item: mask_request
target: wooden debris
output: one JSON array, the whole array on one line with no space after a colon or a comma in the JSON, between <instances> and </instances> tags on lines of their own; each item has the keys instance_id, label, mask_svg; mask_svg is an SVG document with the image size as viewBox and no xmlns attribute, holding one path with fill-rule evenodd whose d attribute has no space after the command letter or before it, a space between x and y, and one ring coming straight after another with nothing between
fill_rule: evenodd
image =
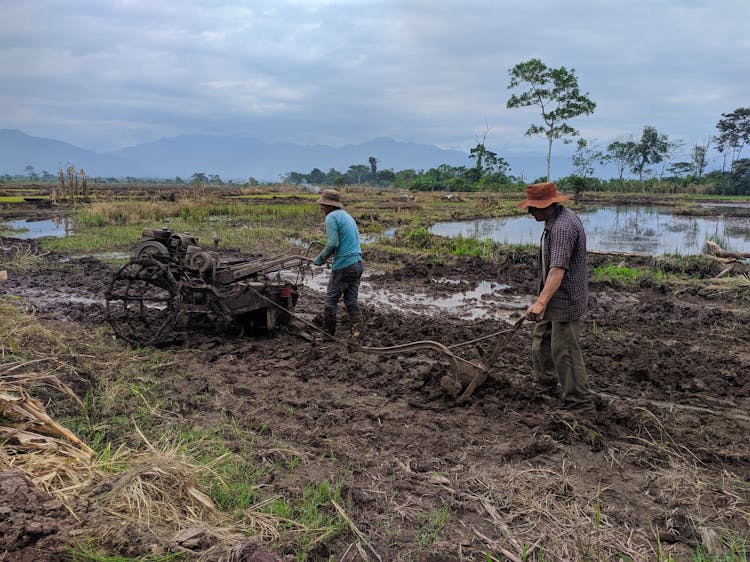
<instances>
[{"instance_id":1,"label":"wooden debris","mask_svg":"<svg viewBox=\"0 0 750 562\"><path fill-rule=\"evenodd\" d=\"M51 442L59 443L59 438L63 438L69 442L72 447L65 447L60 450L76 450L75 456L82 457L94 458L97 454L73 433L50 418L39 401L30 397L22 388L17 389L19 396L14 396L5 392L0 393L0 413L10 419L24 422L24 429L33 428L40 440L35 441L27 438L25 443L30 446L35 443L41 448L61 448ZM6 435L6 439L13 437L17 439L18 428L12 428L2 427L3 435ZM44 437L49 435L54 439L50 441Z\"/></svg>"},{"instance_id":2,"label":"wooden debris","mask_svg":"<svg viewBox=\"0 0 750 562\"><path fill-rule=\"evenodd\" d=\"M745 259L750 258L750 253L730 252L722 248L714 242L706 240L705 245L708 251L706 253L722 258L726 258Z\"/></svg>"}]
</instances>

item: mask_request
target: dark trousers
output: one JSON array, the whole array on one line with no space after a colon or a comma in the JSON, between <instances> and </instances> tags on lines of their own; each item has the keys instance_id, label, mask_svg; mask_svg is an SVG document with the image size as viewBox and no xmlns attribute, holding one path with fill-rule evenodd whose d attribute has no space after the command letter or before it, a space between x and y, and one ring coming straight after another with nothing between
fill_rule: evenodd
<instances>
[{"instance_id":1,"label":"dark trousers","mask_svg":"<svg viewBox=\"0 0 750 562\"><path fill-rule=\"evenodd\" d=\"M588 385L588 378L582 353L578 341L578 333L582 321L563 322L544 320L537 323L534 330L532 345L532 363L535 378L540 385L552 388L560 384L560 398L565 406L574 406L591 402L591 394Z\"/></svg>"},{"instance_id":2,"label":"dark trousers","mask_svg":"<svg viewBox=\"0 0 750 562\"><path fill-rule=\"evenodd\" d=\"M363 266L361 260L355 263L340 269L333 270L330 275L327 290L325 302L325 308L329 310L336 310L340 299L342 295L345 306L350 313L359 310L358 298L360 281L363 271Z\"/></svg>"}]
</instances>

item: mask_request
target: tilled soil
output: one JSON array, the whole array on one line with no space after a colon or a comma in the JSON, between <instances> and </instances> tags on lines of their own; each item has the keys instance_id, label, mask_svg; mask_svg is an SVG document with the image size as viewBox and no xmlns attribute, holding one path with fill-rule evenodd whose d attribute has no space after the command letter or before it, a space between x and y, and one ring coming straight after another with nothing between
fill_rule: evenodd
<instances>
[{"instance_id":1,"label":"tilled soil","mask_svg":"<svg viewBox=\"0 0 750 562\"><path fill-rule=\"evenodd\" d=\"M492 367L490 378L467 403L459 403L439 386L451 366L441 354L427 349L389 356L349 349L343 327L338 342L308 341L316 329L299 320L273 337L247 338L198 334L172 349L183 375L167 382L175 416L207 426L229 418L248 428L263 429L301 453L301 461L293 474L268 484L278 490L298 490L302 483L345 475L345 494L349 520L370 543L366 552L374 560L515 560L525 552L540 559L579 559L585 551L595 559L655 559L657 550L683 560L711 538L740 537L748 544L748 496L723 483L750 481L750 314L746 291L728 290L707 283L698 289L651 283L629 288L593 284L582 343L598 411L581 419L559 409L557 401L536 391L530 376L530 323L524 323ZM533 291L533 263L498 263L471 259L453 265L393 262L381 272L369 271L368 283L399 294L398 308L375 306L361 293L367 328L365 346L388 346L428 339L452 346L509 328L514 314L493 298L483 305L498 314L477 319L443 310L409 309L409 295L416 291L441 298L466 291L484 280L509 285L509 294L530 295ZM103 295L114 269L94 258L46 257L58 267L12 272L1 287L51 322L66 322L73 331L104 323ZM25 485L24 503L37 506L20 517L19 496L3 494L0 504L5 560L47 560L55 541L69 544L78 524L51 497L32 499L37 492ZM351 545L358 539L350 534L320 545L309 554L309 560L362 560ZM295 309L308 322L323 310L323 294L308 289ZM452 348L454 352L477 362L500 338ZM148 553L156 539L131 536L130 550ZM20 477L1 473L0 486ZM438 524L435 515L444 511L450 515ZM282 556L284 545L268 545Z\"/></svg>"}]
</instances>

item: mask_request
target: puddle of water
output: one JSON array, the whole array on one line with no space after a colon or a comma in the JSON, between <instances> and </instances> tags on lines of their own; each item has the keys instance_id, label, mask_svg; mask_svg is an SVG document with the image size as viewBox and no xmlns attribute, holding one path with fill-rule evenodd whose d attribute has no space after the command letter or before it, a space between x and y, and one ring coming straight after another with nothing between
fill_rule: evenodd
<instances>
[{"instance_id":1,"label":"puddle of water","mask_svg":"<svg viewBox=\"0 0 750 562\"><path fill-rule=\"evenodd\" d=\"M390 238L394 237L395 233L397 229L395 228L389 228L385 230L381 233L373 235L360 235L360 240L362 244L368 244L376 242L381 239Z\"/></svg>"},{"instance_id":2,"label":"puddle of water","mask_svg":"<svg viewBox=\"0 0 750 562\"><path fill-rule=\"evenodd\" d=\"M433 315L437 313L445 313L469 319L479 319L492 318L508 320L513 313L525 310L533 303L534 297L530 295L509 295L504 293L510 286L495 282L483 281L478 283L474 289L455 293L449 296L437 296L422 292L403 293L376 287L368 282L365 273L360 288L360 299L363 304L371 304L413 314ZM325 293L327 287L329 272L304 279L305 288ZM435 283L446 284L460 284L461 280L439 279Z\"/></svg>"},{"instance_id":3,"label":"puddle of water","mask_svg":"<svg viewBox=\"0 0 750 562\"><path fill-rule=\"evenodd\" d=\"M114 251L112 252L107 252L103 253L91 254L91 258L92 257L102 260L106 260L110 259L115 260L129 259L133 256L133 252L118 252Z\"/></svg>"},{"instance_id":4,"label":"puddle of water","mask_svg":"<svg viewBox=\"0 0 750 562\"><path fill-rule=\"evenodd\" d=\"M62 306L73 303L87 305L105 305L104 297L99 298L83 296L66 293L64 294L53 291L32 290L21 290L18 294L25 298L33 300L40 305L49 305Z\"/></svg>"},{"instance_id":5,"label":"puddle of water","mask_svg":"<svg viewBox=\"0 0 750 562\"><path fill-rule=\"evenodd\" d=\"M19 220L6 222L2 225L15 231L18 230L23 232L13 233L11 237L23 239L33 239L45 237L63 237L72 234L72 219L68 217L59 218L44 220Z\"/></svg>"},{"instance_id":6,"label":"puddle of water","mask_svg":"<svg viewBox=\"0 0 750 562\"><path fill-rule=\"evenodd\" d=\"M732 202L711 202L699 203L699 206L706 208L717 208L731 210L750 210L750 202L741 202L736 201Z\"/></svg>"},{"instance_id":7,"label":"puddle of water","mask_svg":"<svg viewBox=\"0 0 750 562\"><path fill-rule=\"evenodd\" d=\"M678 216L672 214L670 208L631 206L612 206L579 211L578 213L586 231L588 249L596 251L632 252L653 255L676 253L684 255L696 255L702 253L705 240L719 240L728 251L750 252L750 217L719 216L707 217ZM437 223L430 229L433 234L452 237L458 236L487 239L510 244L537 244L544 226L529 216L519 216L470 221Z\"/></svg>"}]
</instances>

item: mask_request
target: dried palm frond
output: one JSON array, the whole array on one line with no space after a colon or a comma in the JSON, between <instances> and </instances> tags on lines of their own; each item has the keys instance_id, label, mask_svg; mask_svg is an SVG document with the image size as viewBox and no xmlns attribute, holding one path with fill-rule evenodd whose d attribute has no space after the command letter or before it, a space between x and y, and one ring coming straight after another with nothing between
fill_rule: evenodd
<instances>
[{"instance_id":1,"label":"dried palm frond","mask_svg":"<svg viewBox=\"0 0 750 562\"><path fill-rule=\"evenodd\" d=\"M14 427L0 426L0 431L6 442L13 439L22 446L45 448L51 447L81 459L90 459L95 456L95 452L70 431L50 418L39 401L30 397L22 388L17 387L15 396L6 392L0 392L0 415L15 421L22 422L22 428ZM43 436L33 440L29 434L36 434ZM18 439L21 432L24 436L23 443ZM33 432L26 431L33 428ZM49 440L43 437L52 437Z\"/></svg>"}]
</instances>

